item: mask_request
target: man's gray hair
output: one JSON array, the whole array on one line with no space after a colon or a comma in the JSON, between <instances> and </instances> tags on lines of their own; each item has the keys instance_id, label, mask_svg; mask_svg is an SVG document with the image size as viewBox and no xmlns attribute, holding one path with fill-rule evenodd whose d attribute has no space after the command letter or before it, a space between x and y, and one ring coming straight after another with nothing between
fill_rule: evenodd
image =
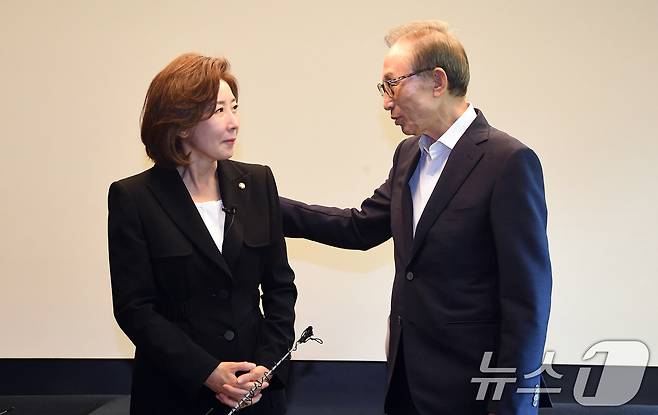
<instances>
[{"instance_id":1,"label":"man's gray hair","mask_svg":"<svg viewBox=\"0 0 658 415\"><path fill-rule=\"evenodd\" d=\"M399 40L399 39L408 35L415 35L428 34L432 32L437 32L445 34L449 33L449 28L446 22L439 20L419 20L395 27L396 28L391 29L385 37L385 41L388 47L390 47Z\"/></svg>"},{"instance_id":2,"label":"man's gray hair","mask_svg":"<svg viewBox=\"0 0 658 415\"><path fill-rule=\"evenodd\" d=\"M423 20L408 23L391 29L385 37L386 44L390 47L399 41L408 42L412 45L412 69L415 71L439 67L445 71L448 79L448 91L455 96L462 96L466 94L470 77L468 60L464 49L461 43L448 29L448 24L439 20Z\"/></svg>"}]
</instances>

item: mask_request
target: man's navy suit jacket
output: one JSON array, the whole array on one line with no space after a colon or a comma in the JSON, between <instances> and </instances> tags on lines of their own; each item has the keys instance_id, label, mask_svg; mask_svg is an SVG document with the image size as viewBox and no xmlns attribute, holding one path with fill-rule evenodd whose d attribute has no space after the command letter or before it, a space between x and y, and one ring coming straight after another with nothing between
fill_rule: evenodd
<instances>
[{"instance_id":1,"label":"man's navy suit jacket","mask_svg":"<svg viewBox=\"0 0 658 415\"><path fill-rule=\"evenodd\" d=\"M477 117L456 144L419 221L415 236L412 230L413 212L409 181L419 161L418 137L411 137L398 144L388 178L358 209L342 209L304 204L281 197L285 236L300 237L342 248L367 250L393 237L394 243L395 275L391 303L388 372L389 385L401 341L412 400L421 414L478 414L492 411L500 415L537 413L538 398L535 393L517 393L517 388L528 388L532 391L539 387L540 377L536 374L526 379L524 375L535 372L541 365L549 314L552 279L546 231L547 214L541 165L535 153L519 141L490 126L478 109ZM471 382L474 377L516 377L516 384L506 384L501 400L492 400L493 384L485 400L475 400L480 384ZM481 373L480 366L485 352L494 352L490 367L516 369L515 373ZM387 405L397 397L387 392Z\"/></svg>"}]
</instances>

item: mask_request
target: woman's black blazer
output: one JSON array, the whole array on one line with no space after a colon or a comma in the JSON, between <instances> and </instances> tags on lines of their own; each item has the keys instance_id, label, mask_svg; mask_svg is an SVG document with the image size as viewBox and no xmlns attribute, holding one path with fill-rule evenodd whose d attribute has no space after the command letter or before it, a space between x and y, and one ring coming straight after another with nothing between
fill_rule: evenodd
<instances>
[{"instance_id":1,"label":"woman's black blazer","mask_svg":"<svg viewBox=\"0 0 658 415\"><path fill-rule=\"evenodd\" d=\"M218 403L211 392L202 384L221 361L249 361L271 368L287 351L294 341L294 307L297 295L293 272L288 263L274 178L269 167L225 160L218 162L218 178L226 216L222 253L218 250L176 169L156 166L142 173L113 183L109 190L109 253L114 312L117 322L136 347L132 392L131 413L205 413L210 405ZM286 368L284 364L260 403L247 412L284 413L285 398L282 391Z\"/></svg>"}]
</instances>

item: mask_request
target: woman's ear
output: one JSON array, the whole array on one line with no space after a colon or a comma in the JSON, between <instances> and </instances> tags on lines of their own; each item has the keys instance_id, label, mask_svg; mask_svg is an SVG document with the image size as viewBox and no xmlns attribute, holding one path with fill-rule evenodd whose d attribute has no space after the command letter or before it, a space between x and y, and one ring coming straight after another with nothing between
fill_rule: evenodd
<instances>
[{"instance_id":1,"label":"woman's ear","mask_svg":"<svg viewBox=\"0 0 658 415\"><path fill-rule=\"evenodd\" d=\"M190 133L188 129L184 129L186 130L180 130L177 134L177 136L184 139L189 137Z\"/></svg>"}]
</instances>

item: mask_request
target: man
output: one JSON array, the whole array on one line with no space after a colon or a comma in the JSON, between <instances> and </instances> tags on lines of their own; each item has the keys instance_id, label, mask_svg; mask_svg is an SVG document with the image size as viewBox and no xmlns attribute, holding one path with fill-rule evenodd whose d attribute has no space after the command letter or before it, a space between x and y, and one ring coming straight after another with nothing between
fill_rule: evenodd
<instances>
[{"instance_id":1,"label":"man","mask_svg":"<svg viewBox=\"0 0 658 415\"><path fill-rule=\"evenodd\" d=\"M536 371L541 364L550 305L551 271L546 233L547 215L540 162L534 152L514 138L490 126L482 113L465 100L469 77L468 59L462 46L441 21L409 23L391 31L385 40L390 48L384 60L382 83L378 85L386 111L409 137L398 145L387 181L356 210L312 206L282 198L285 236L301 237L342 248L366 250L394 237L395 271L391 306L387 393L385 407L388 414L457 415L495 413L499 415L537 414L539 377ZM486 399L476 399L481 384L476 379L486 377L512 378L515 383L505 383L502 397L494 399L495 383L488 386ZM515 368L515 373L483 373L480 367L486 352L493 352L487 368Z\"/></svg>"}]
</instances>

